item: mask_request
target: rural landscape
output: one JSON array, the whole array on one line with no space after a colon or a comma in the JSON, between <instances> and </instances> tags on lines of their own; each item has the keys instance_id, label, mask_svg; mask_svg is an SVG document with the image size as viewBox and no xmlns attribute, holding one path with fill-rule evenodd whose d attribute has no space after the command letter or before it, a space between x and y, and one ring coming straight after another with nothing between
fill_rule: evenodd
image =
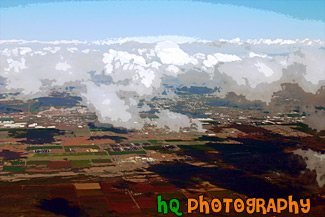
<instances>
[{"instance_id":1,"label":"rural landscape","mask_svg":"<svg viewBox=\"0 0 325 217\"><path fill-rule=\"evenodd\" d=\"M0 217L147 217L151 216L182 217L216 216L221 217L325 217L325 0L315 0L111 0L0 0Z\"/></svg>"},{"instance_id":2,"label":"rural landscape","mask_svg":"<svg viewBox=\"0 0 325 217\"><path fill-rule=\"evenodd\" d=\"M104 212L106 216L157 216L156 199L157 195L162 195L164 199L181 198L184 204L187 198L203 194L208 198L219 197L236 198L259 197L264 198L285 197L289 195L299 198L311 198L312 202L311 216L321 216L324 212L324 182L317 170L311 171L306 169L305 157L313 153L324 152L325 131L316 132L303 123L304 116L297 113L280 114L276 115L251 107L244 109L238 107L216 106L207 106L208 114L183 108L196 114L207 131L203 133L187 131L177 133L154 128L149 125L141 130L130 130L105 126L96 126L97 116L79 104L79 99L68 94L54 92L50 97L32 99L27 103L15 100L12 95L3 95L1 101L1 175L1 213L19 216L102 216ZM144 115L143 118L156 119L153 115ZM186 97L196 97L189 95L181 95L179 102ZM227 216L244 216L233 212ZM285 212L280 216L289 216ZM160 105L167 103L161 100ZM241 186L244 180L245 187ZM204 95L209 99L209 94Z\"/></svg>"}]
</instances>

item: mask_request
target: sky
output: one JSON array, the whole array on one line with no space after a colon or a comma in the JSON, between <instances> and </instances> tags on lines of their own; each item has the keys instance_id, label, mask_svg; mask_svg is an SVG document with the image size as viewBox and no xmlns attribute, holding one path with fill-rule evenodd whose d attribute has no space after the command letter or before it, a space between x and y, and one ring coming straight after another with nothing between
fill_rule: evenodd
<instances>
[{"instance_id":1,"label":"sky","mask_svg":"<svg viewBox=\"0 0 325 217\"><path fill-rule=\"evenodd\" d=\"M246 1L232 0L211 1L159 0L151 1L147 0L103 1L67 1L63 0L51 1L23 0L19 1L13 0L1 0L0 11L0 40L16 39L53 41L51 40L85 40L89 41L116 38L173 35L183 36L206 40L229 39L237 38L246 39L255 39L264 38L275 39L279 38L286 39L297 39L308 38L325 40L325 18L324 1L313 0L309 1L301 0L288 0L254 1L250 0Z\"/></svg>"}]
</instances>

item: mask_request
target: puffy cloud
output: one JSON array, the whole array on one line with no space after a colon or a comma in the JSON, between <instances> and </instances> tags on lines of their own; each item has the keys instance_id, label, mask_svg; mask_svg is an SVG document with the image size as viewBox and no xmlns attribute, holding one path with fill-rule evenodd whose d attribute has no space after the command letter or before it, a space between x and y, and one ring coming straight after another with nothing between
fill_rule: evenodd
<instances>
[{"instance_id":1,"label":"puffy cloud","mask_svg":"<svg viewBox=\"0 0 325 217\"><path fill-rule=\"evenodd\" d=\"M33 51L32 50L30 47L21 47L20 50L20 55L24 55Z\"/></svg>"},{"instance_id":2,"label":"puffy cloud","mask_svg":"<svg viewBox=\"0 0 325 217\"><path fill-rule=\"evenodd\" d=\"M216 53L215 55L214 53L214 57L220 62L228 62L239 61L242 59L238 57L239 56L233 55L220 53Z\"/></svg>"},{"instance_id":3,"label":"puffy cloud","mask_svg":"<svg viewBox=\"0 0 325 217\"><path fill-rule=\"evenodd\" d=\"M258 57L265 58L268 56L264 54L257 54L253 52L250 52L249 55L250 58Z\"/></svg>"},{"instance_id":4,"label":"puffy cloud","mask_svg":"<svg viewBox=\"0 0 325 217\"><path fill-rule=\"evenodd\" d=\"M155 47L155 51L163 64L183 65L191 63L195 65L196 63L197 65L197 60L194 58L190 56L181 49L176 43L168 41L163 41L165 42L158 42Z\"/></svg>"},{"instance_id":5,"label":"puffy cloud","mask_svg":"<svg viewBox=\"0 0 325 217\"><path fill-rule=\"evenodd\" d=\"M169 111L170 110L162 110L157 114L159 118L154 122L157 127L162 128L167 128L172 131L182 131L187 130L185 131L193 130L194 128L195 131L204 132L204 131L200 122L196 120L192 120L190 119L185 115Z\"/></svg>"},{"instance_id":6,"label":"puffy cloud","mask_svg":"<svg viewBox=\"0 0 325 217\"><path fill-rule=\"evenodd\" d=\"M203 61L203 64L207 67L212 67L218 63L218 59L212 55L208 55L206 60Z\"/></svg>"},{"instance_id":7,"label":"puffy cloud","mask_svg":"<svg viewBox=\"0 0 325 217\"><path fill-rule=\"evenodd\" d=\"M79 50L78 49L77 47L70 47L66 49L68 50L67 51L71 52L72 53L73 53Z\"/></svg>"},{"instance_id":8,"label":"puffy cloud","mask_svg":"<svg viewBox=\"0 0 325 217\"><path fill-rule=\"evenodd\" d=\"M86 85L87 89L86 93L81 93L82 97L84 97L87 104L88 105L96 110L99 115L101 121L105 123L112 121L115 122L126 122L131 119L131 115L128 111L129 107L125 102L125 101L120 99L117 95L118 90L116 86L110 85L101 85L97 86L91 83L87 82Z\"/></svg>"},{"instance_id":9,"label":"puffy cloud","mask_svg":"<svg viewBox=\"0 0 325 217\"><path fill-rule=\"evenodd\" d=\"M20 61L11 59L12 58L7 59L8 67L8 68L3 69L8 72L12 71L17 73L22 70L27 68L25 64L25 60L24 58L20 58Z\"/></svg>"},{"instance_id":10,"label":"puffy cloud","mask_svg":"<svg viewBox=\"0 0 325 217\"><path fill-rule=\"evenodd\" d=\"M90 51L90 49L86 49L82 50L82 53L88 54Z\"/></svg>"},{"instance_id":11,"label":"puffy cloud","mask_svg":"<svg viewBox=\"0 0 325 217\"><path fill-rule=\"evenodd\" d=\"M271 68L268 67L265 63L257 62L258 63L254 64L257 68L259 72L261 72L267 77L268 77L272 76L274 72L273 72Z\"/></svg>"},{"instance_id":12,"label":"puffy cloud","mask_svg":"<svg viewBox=\"0 0 325 217\"><path fill-rule=\"evenodd\" d=\"M66 62L60 62L56 64L55 69L57 70L66 71L72 67Z\"/></svg>"}]
</instances>

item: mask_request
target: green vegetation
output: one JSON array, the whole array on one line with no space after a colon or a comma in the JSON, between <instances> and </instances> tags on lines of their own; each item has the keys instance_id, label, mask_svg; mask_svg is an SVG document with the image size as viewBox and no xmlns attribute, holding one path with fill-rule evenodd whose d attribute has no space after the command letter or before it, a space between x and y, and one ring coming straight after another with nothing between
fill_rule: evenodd
<instances>
[{"instance_id":1,"label":"green vegetation","mask_svg":"<svg viewBox=\"0 0 325 217\"><path fill-rule=\"evenodd\" d=\"M0 118L0 121L13 121L15 119L13 118Z\"/></svg>"},{"instance_id":2,"label":"green vegetation","mask_svg":"<svg viewBox=\"0 0 325 217\"><path fill-rule=\"evenodd\" d=\"M108 155L104 152L93 152L94 155Z\"/></svg>"},{"instance_id":3,"label":"green vegetation","mask_svg":"<svg viewBox=\"0 0 325 217\"><path fill-rule=\"evenodd\" d=\"M135 140L130 142L134 143L147 143L149 141L145 140Z\"/></svg>"},{"instance_id":4,"label":"green vegetation","mask_svg":"<svg viewBox=\"0 0 325 217\"><path fill-rule=\"evenodd\" d=\"M90 160L71 160L70 163L71 161L72 168L85 167L90 167L92 165Z\"/></svg>"},{"instance_id":5,"label":"green vegetation","mask_svg":"<svg viewBox=\"0 0 325 217\"><path fill-rule=\"evenodd\" d=\"M12 161L11 164L12 166L23 165L25 164L25 162L19 161Z\"/></svg>"},{"instance_id":6,"label":"green vegetation","mask_svg":"<svg viewBox=\"0 0 325 217\"><path fill-rule=\"evenodd\" d=\"M70 153L44 153L36 154L32 157L27 160L32 161L37 161L56 160L83 160L102 159L109 159L109 157L106 152L86 152L78 153L72 152Z\"/></svg>"},{"instance_id":7,"label":"green vegetation","mask_svg":"<svg viewBox=\"0 0 325 217\"><path fill-rule=\"evenodd\" d=\"M4 166L3 169L3 171L12 172L24 172L25 170L25 168L24 167L10 166Z\"/></svg>"},{"instance_id":8,"label":"green vegetation","mask_svg":"<svg viewBox=\"0 0 325 217\"><path fill-rule=\"evenodd\" d=\"M27 165L48 165L49 163L49 161L34 161L28 160L27 163Z\"/></svg>"},{"instance_id":9,"label":"green vegetation","mask_svg":"<svg viewBox=\"0 0 325 217\"><path fill-rule=\"evenodd\" d=\"M160 117L156 116L152 116L148 117L148 116L143 117L145 116L140 116L140 118L145 119L145 118L152 119L158 119Z\"/></svg>"},{"instance_id":10,"label":"green vegetation","mask_svg":"<svg viewBox=\"0 0 325 217\"><path fill-rule=\"evenodd\" d=\"M107 129L103 128L90 128L89 130L92 132L96 132L107 131Z\"/></svg>"},{"instance_id":11,"label":"green vegetation","mask_svg":"<svg viewBox=\"0 0 325 217\"><path fill-rule=\"evenodd\" d=\"M298 124L297 123L296 127L293 127L291 128L302 132L308 133L313 135L313 134L317 133L317 130L311 128L307 125L302 123Z\"/></svg>"},{"instance_id":12,"label":"green vegetation","mask_svg":"<svg viewBox=\"0 0 325 217\"><path fill-rule=\"evenodd\" d=\"M42 156L76 156L93 155L108 155L104 152L73 152L71 153L38 153L34 155L35 157Z\"/></svg>"},{"instance_id":13,"label":"green vegetation","mask_svg":"<svg viewBox=\"0 0 325 217\"><path fill-rule=\"evenodd\" d=\"M163 144L163 141L161 140L148 140L149 142L150 143L155 145L158 144Z\"/></svg>"},{"instance_id":14,"label":"green vegetation","mask_svg":"<svg viewBox=\"0 0 325 217\"><path fill-rule=\"evenodd\" d=\"M184 140L178 139L172 139L168 140L164 140L167 142L182 142Z\"/></svg>"},{"instance_id":15,"label":"green vegetation","mask_svg":"<svg viewBox=\"0 0 325 217\"><path fill-rule=\"evenodd\" d=\"M104 149L111 155L120 155L135 154L144 155L147 153L144 151L125 151L113 152L108 149Z\"/></svg>"},{"instance_id":16,"label":"green vegetation","mask_svg":"<svg viewBox=\"0 0 325 217\"><path fill-rule=\"evenodd\" d=\"M30 112L32 112L32 113L40 111L40 106L36 105L35 107L35 105L31 105L30 108Z\"/></svg>"},{"instance_id":17,"label":"green vegetation","mask_svg":"<svg viewBox=\"0 0 325 217\"><path fill-rule=\"evenodd\" d=\"M148 150L153 150L157 151L162 149L162 146L155 145L157 146L143 146L143 149Z\"/></svg>"},{"instance_id":18,"label":"green vegetation","mask_svg":"<svg viewBox=\"0 0 325 217\"><path fill-rule=\"evenodd\" d=\"M25 149L28 150L32 150L47 149L62 149L62 146L29 146Z\"/></svg>"},{"instance_id":19,"label":"green vegetation","mask_svg":"<svg viewBox=\"0 0 325 217\"><path fill-rule=\"evenodd\" d=\"M92 159L91 161L94 163L110 163L113 162L109 159Z\"/></svg>"},{"instance_id":20,"label":"green vegetation","mask_svg":"<svg viewBox=\"0 0 325 217\"><path fill-rule=\"evenodd\" d=\"M282 117L300 117L305 116L304 112L303 114L294 113L290 113L288 114L283 114L279 116Z\"/></svg>"}]
</instances>

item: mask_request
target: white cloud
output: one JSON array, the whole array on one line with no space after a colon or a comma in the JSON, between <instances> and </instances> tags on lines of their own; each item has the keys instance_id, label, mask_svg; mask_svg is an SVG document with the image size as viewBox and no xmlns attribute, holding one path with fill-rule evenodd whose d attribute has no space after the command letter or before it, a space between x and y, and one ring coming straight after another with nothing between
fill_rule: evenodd
<instances>
[{"instance_id":1,"label":"white cloud","mask_svg":"<svg viewBox=\"0 0 325 217\"><path fill-rule=\"evenodd\" d=\"M106 123L112 121L116 123L121 122L128 122L131 118L131 114L127 111L130 107L126 105L125 101L120 99L117 95L117 90L115 86L109 86L103 85L97 86L91 83L87 82L86 84L87 88L87 92L80 94L87 99L86 103L93 108L100 114L99 117L102 122Z\"/></svg>"},{"instance_id":2,"label":"white cloud","mask_svg":"<svg viewBox=\"0 0 325 217\"><path fill-rule=\"evenodd\" d=\"M255 64L253 64L257 67L258 71L264 73L265 76L268 77L272 76L274 72L273 72L271 68L270 68L264 63L258 62Z\"/></svg>"},{"instance_id":3,"label":"white cloud","mask_svg":"<svg viewBox=\"0 0 325 217\"><path fill-rule=\"evenodd\" d=\"M264 54L259 54L252 52L250 52L249 55L250 58L258 57L262 58L266 58L268 56Z\"/></svg>"},{"instance_id":4,"label":"white cloud","mask_svg":"<svg viewBox=\"0 0 325 217\"><path fill-rule=\"evenodd\" d=\"M22 70L27 68L25 64L25 58L21 58L20 61L14 60L10 58L8 60L7 58L8 68L5 68L4 70L9 72L13 70L13 71L17 73L21 71Z\"/></svg>"},{"instance_id":5,"label":"white cloud","mask_svg":"<svg viewBox=\"0 0 325 217\"><path fill-rule=\"evenodd\" d=\"M21 47L20 50L20 55L24 55L33 51L32 50L30 47Z\"/></svg>"},{"instance_id":6,"label":"white cloud","mask_svg":"<svg viewBox=\"0 0 325 217\"><path fill-rule=\"evenodd\" d=\"M165 42L158 42L155 47L155 51L163 64L183 65L191 63L193 64L197 64L197 60L195 58L191 57L181 49L180 48L176 43L168 41L163 41Z\"/></svg>"},{"instance_id":7,"label":"white cloud","mask_svg":"<svg viewBox=\"0 0 325 217\"><path fill-rule=\"evenodd\" d=\"M78 48L76 47L68 47L67 50L68 51L72 53L76 52L77 50L78 52Z\"/></svg>"},{"instance_id":8,"label":"white cloud","mask_svg":"<svg viewBox=\"0 0 325 217\"><path fill-rule=\"evenodd\" d=\"M155 123L157 127L162 128L167 128L171 131L176 131L176 132L184 130L189 127L189 130L193 130L197 131L204 132L204 131L200 122L195 120L192 120L185 115L169 111L170 110L163 110L156 114L159 118L155 120L154 124Z\"/></svg>"},{"instance_id":9,"label":"white cloud","mask_svg":"<svg viewBox=\"0 0 325 217\"><path fill-rule=\"evenodd\" d=\"M219 62L228 62L239 61L242 59L238 57L239 56L229 54L217 53L215 53L214 56Z\"/></svg>"},{"instance_id":10,"label":"white cloud","mask_svg":"<svg viewBox=\"0 0 325 217\"><path fill-rule=\"evenodd\" d=\"M310 150L311 149L305 150L299 149L295 151L294 152L294 153L303 157L307 165L306 168L312 171L315 171L316 173L316 180L319 186L322 187L325 185L325 154L323 154Z\"/></svg>"},{"instance_id":11,"label":"white cloud","mask_svg":"<svg viewBox=\"0 0 325 217\"><path fill-rule=\"evenodd\" d=\"M66 71L72 67L66 62L60 62L56 64L55 69L57 70Z\"/></svg>"},{"instance_id":12,"label":"white cloud","mask_svg":"<svg viewBox=\"0 0 325 217\"><path fill-rule=\"evenodd\" d=\"M219 62L217 58L212 55L208 55L206 60L203 61L203 64L207 67L212 67L218 63Z\"/></svg>"},{"instance_id":13,"label":"white cloud","mask_svg":"<svg viewBox=\"0 0 325 217\"><path fill-rule=\"evenodd\" d=\"M90 51L90 49L86 49L82 50L82 53L88 54Z\"/></svg>"}]
</instances>

